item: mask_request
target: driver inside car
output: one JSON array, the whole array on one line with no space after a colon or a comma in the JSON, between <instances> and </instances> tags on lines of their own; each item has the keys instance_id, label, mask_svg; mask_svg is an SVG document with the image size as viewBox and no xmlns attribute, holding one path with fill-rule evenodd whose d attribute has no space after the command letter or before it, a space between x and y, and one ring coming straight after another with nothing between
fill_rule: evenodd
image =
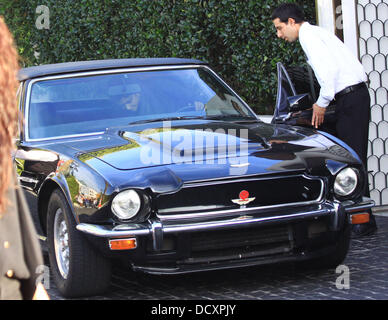
<instances>
[{"instance_id":1,"label":"driver inside car","mask_svg":"<svg viewBox=\"0 0 388 320\"><path fill-rule=\"evenodd\" d=\"M109 88L109 93L113 101L114 107L112 111L115 113L117 112L121 114L119 115L125 116L138 115L139 111L140 111L139 104L141 100L141 87L137 84L126 84L128 85L113 86Z\"/></svg>"},{"instance_id":2,"label":"driver inside car","mask_svg":"<svg viewBox=\"0 0 388 320\"><path fill-rule=\"evenodd\" d=\"M129 110L134 112L138 111L139 104L140 98L140 92L136 92L122 97L119 102L123 109Z\"/></svg>"}]
</instances>

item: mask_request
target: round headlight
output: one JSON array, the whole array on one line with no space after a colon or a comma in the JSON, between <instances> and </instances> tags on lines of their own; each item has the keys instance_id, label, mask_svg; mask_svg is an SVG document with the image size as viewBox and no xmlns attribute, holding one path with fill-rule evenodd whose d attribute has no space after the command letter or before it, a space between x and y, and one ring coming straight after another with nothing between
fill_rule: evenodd
<instances>
[{"instance_id":1,"label":"round headlight","mask_svg":"<svg viewBox=\"0 0 388 320\"><path fill-rule=\"evenodd\" d=\"M358 176L356 170L351 168L345 168L338 173L335 179L334 187L334 191L336 195L341 196L346 196L351 194L356 189L358 181Z\"/></svg>"},{"instance_id":2,"label":"round headlight","mask_svg":"<svg viewBox=\"0 0 388 320\"><path fill-rule=\"evenodd\" d=\"M120 219L124 220L129 219L135 216L139 212L141 205L141 200L138 193L134 190L126 190L117 194L113 199L111 207L114 214Z\"/></svg>"}]
</instances>

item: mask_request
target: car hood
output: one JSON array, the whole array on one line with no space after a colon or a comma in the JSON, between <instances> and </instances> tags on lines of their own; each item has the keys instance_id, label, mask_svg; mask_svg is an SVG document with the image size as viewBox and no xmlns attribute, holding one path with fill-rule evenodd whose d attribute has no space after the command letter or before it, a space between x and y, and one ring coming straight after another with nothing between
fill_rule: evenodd
<instances>
[{"instance_id":1,"label":"car hood","mask_svg":"<svg viewBox=\"0 0 388 320\"><path fill-rule=\"evenodd\" d=\"M101 161L118 170L129 170L147 167L179 164L224 165L238 167L248 163L259 166L264 170L284 168L287 163L288 170L295 169L302 170L312 165L306 163L312 158L328 158L333 157L333 153L329 149L336 146L342 149L342 155L334 154L334 158L353 158L347 151L315 131L301 128L278 125L271 125L260 122L240 123L217 121L175 121L171 122L162 122L108 129L102 137L93 140L73 141L69 147L77 150L79 159L84 162Z\"/></svg>"}]
</instances>

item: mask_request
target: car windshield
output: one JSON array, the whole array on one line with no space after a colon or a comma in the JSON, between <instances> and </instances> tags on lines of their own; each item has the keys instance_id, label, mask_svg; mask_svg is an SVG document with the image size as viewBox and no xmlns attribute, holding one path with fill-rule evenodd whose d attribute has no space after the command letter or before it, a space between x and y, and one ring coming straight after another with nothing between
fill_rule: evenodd
<instances>
[{"instance_id":1,"label":"car windshield","mask_svg":"<svg viewBox=\"0 0 388 320\"><path fill-rule=\"evenodd\" d=\"M230 121L256 119L255 115L247 108L241 100L206 68L197 68L149 71L106 74L36 81L32 84L28 112L28 135L30 139L38 139L79 134L101 132L107 128L132 124L168 120L201 119L219 119Z\"/></svg>"}]
</instances>

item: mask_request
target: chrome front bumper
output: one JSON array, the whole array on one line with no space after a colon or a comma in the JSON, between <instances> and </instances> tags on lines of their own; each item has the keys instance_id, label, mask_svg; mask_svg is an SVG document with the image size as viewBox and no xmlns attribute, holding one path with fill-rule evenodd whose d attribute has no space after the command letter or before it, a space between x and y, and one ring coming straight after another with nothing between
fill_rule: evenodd
<instances>
[{"instance_id":1,"label":"chrome front bumper","mask_svg":"<svg viewBox=\"0 0 388 320\"><path fill-rule=\"evenodd\" d=\"M289 208L285 211L276 215L261 212L247 214L242 208L240 215L222 219L202 221L173 221L165 222L158 220L150 220L144 223L138 224L123 224L116 226L109 226L81 223L76 227L79 231L92 236L112 239L142 236L151 236L153 240L153 247L157 252L161 246L164 234L188 232L220 229L235 228L250 225L264 225L274 223L284 223L301 219L331 215L333 218L333 228L336 230L341 222L341 216L347 213L349 220L352 214L371 209L374 205L374 201L368 198L364 197L362 202L347 201L340 203L326 202L314 206L295 208Z\"/></svg>"}]
</instances>

